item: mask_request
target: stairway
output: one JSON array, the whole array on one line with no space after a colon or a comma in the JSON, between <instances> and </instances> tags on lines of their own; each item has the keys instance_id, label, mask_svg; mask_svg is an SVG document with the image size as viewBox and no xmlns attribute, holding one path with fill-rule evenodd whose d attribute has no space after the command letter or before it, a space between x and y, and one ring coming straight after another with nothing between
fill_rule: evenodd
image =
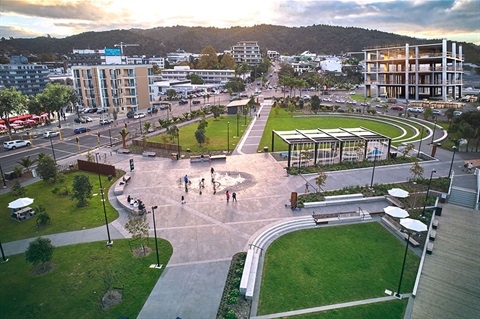
<instances>
[{"instance_id":1,"label":"stairway","mask_svg":"<svg viewBox=\"0 0 480 319\"><path fill-rule=\"evenodd\" d=\"M448 199L448 203L450 204L457 205L474 209L476 204L476 196L477 196L474 190L472 190L460 187L454 187L456 186L452 187L450 195Z\"/></svg>"}]
</instances>

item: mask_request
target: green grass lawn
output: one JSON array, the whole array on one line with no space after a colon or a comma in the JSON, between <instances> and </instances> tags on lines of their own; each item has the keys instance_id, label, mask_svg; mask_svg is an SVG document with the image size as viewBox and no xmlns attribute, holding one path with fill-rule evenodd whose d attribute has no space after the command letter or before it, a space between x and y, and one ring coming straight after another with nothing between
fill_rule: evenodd
<instances>
[{"instance_id":1,"label":"green grass lawn","mask_svg":"<svg viewBox=\"0 0 480 319\"><path fill-rule=\"evenodd\" d=\"M304 230L289 233L274 241L266 253L259 300L258 315L268 314L314 307L384 296L384 289L397 291L405 246L378 223L369 223ZM401 292L412 290L420 258L409 250Z\"/></svg>"},{"instance_id":2,"label":"green grass lawn","mask_svg":"<svg viewBox=\"0 0 480 319\"><path fill-rule=\"evenodd\" d=\"M124 315L130 318L136 318L151 291L161 274L172 253L172 248L169 242L163 240L159 240L160 261L164 266L162 270L150 269L148 265L156 263L155 248L149 256L140 258L134 257L130 250L129 241L125 240L115 240L112 248L106 248L105 241L74 245L63 247L57 247L54 252L52 261L56 266L54 270L44 275L34 276L30 272L33 266L25 261L24 254L9 256L9 262L1 265L0 318L33 318L37 319L46 318L117 318ZM99 301L105 290L105 281L110 281L113 287L124 287L124 300L119 304L108 310L103 310ZM154 247L154 241L150 240L149 246Z\"/></svg>"},{"instance_id":3,"label":"green grass lawn","mask_svg":"<svg viewBox=\"0 0 480 319\"><path fill-rule=\"evenodd\" d=\"M288 113L285 109L280 109L279 116L275 115L275 111L272 107L269 118L266 124L258 150L263 150L263 146L268 146L271 151L271 140L272 130L285 131L298 129L299 130L315 129L319 128L326 129L338 128L339 127L346 128L365 127L376 132L393 138L401 135L402 133L400 129L385 123L363 119L343 117L324 117L318 116L293 118L293 115L300 115ZM277 137L275 137L275 151L284 151L288 149L287 145ZM408 138L409 136L413 136L413 130L405 126L408 135L403 138ZM384 121L388 123L388 119Z\"/></svg>"},{"instance_id":4,"label":"green grass lawn","mask_svg":"<svg viewBox=\"0 0 480 319\"><path fill-rule=\"evenodd\" d=\"M207 118L208 125L205 134L208 140L209 141L200 146L195 137L195 132L198 127L198 123L186 126L180 128L180 144L184 152L188 147L192 152L202 151L206 149L214 151L227 150L227 133L229 134L230 150L233 150L246 130L251 120L249 116L246 117L242 116L238 119L238 136L237 133L237 117L225 115L216 119L212 118ZM162 134L151 138L149 141L156 142L163 142Z\"/></svg>"},{"instance_id":5,"label":"green grass lawn","mask_svg":"<svg viewBox=\"0 0 480 319\"><path fill-rule=\"evenodd\" d=\"M51 191L60 184L51 184L41 181L32 184L24 187L26 191L25 197L33 198L34 202L30 207L34 208L40 204L45 208L51 219L51 224L47 227L36 229L36 217L31 218L20 222L11 219L11 209L8 208L8 204L15 199L9 192L0 196L0 205L1 209L0 220L0 232L2 242L6 242L33 237L76 230L86 229L104 225L105 221L103 207L99 190L99 182L97 174L82 172L87 175L93 186L92 192L97 195L89 199L89 206L77 208L77 202L73 200L68 196L55 195ZM111 222L118 217L118 213L107 200L106 207L108 221ZM117 180L115 179L109 182L107 176L101 176L102 180L102 186L107 190ZM80 172L67 173L64 185L71 187L74 176ZM106 191L105 196L108 196Z\"/></svg>"},{"instance_id":6,"label":"green grass lawn","mask_svg":"<svg viewBox=\"0 0 480 319\"><path fill-rule=\"evenodd\" d=\"M338 309L302 315L288 317L286 318L299 319L356 319L360 318L377 319L399 319L403 318L408 299L404 299L378 303Z\"/></svg>"}]
</instances>

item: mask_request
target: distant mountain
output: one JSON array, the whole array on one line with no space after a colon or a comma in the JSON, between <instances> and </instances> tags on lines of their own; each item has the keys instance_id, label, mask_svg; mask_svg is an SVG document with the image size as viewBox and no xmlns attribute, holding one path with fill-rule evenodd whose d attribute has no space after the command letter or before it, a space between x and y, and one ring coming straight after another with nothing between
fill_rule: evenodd
<instances>
[{"instance_id":1,"label":"distant mountain","mask_svg":"<svg viewBox=\"0 0 480 319\"><path fill-rule=\"evenodd\" d=\"M43 37L27 39L2 39L0 53L21 54L49 54L53 53L64 54L70 53L74 49L102 49L121 42L129 44L139 44L139 47L125 47L124 52L128 55L152 55L163 56L168 52L172 52L180 48L188 52L199 53L205 46L212 45L217 52L223 52L239 41L249 40L258 41L262 51L274 50L284 54L298 54L304 51L309 50L315 53L338 54L349 52L360 52L366 47L381 45L435 43L441 40L425 40L389 33L352 27L342 27L323 25L316 25L304 27L290 27L271 25L259 25L251 27L232 27L227 29L210 27L189 27L181 26L144 29L115 30L100 32L88 32L60 39ZM457 45L462 45L467 62L474 63L480 65L480 48L473 44L458 41Z\"/></svg>"}]
</instances>

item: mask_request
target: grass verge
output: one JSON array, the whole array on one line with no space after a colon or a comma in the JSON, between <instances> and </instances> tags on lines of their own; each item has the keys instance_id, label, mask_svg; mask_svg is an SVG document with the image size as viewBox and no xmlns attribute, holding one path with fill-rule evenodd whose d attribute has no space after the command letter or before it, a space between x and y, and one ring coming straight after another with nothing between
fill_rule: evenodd
<instances>
[{"instance_id":1,"label":"grass verge","mask_svg":"<svg viewBox=\"0 0 480 319\"><path fill-rule=\"evenodd\" d=\"M1 276L2 288L0 292L0 318L33 318L37 319L48 318L117 318L124 315L130 318L136 318L147 298L161 274L172 253L172 246L165 240L159 239L160 262L165 266L160 270L150 269L148 265L156 263L156 257L155 252L146 257L138 258L132 255L129 245L129 240L116 240L111 248L107 248L104 241L55 248L52 261L55 265L55 269L49 273L39 276L33 276L30 272L32 265L26 262L24 254L9 256L9 262L1 265L2 269ZM117 305L107 310L102 309L100 301L106 287L106 281L115 287L124 287L124 299ZM151 241L150 246L155 244Z\"/></svg>"},{"instance_id":2,"label":"grass verge","mask_svg":"<svg viewBox=\"0 0 480 319\"><path fill-rule=\"evenodd\" d=\"M384 296L384 289L397 291L405 246L378 223L373 222L360 224L296 231L283 236L272 243L266 253L259 300L258 315L269 314ZM409 250L402 285L402 292L411 292L419 262L419 257Z\"/></svg>"},{"instance_id":3,"label":"grass verge","mask_svg":"<svg viewBox=\"0 0 480 319\"><path fill-rule=\"evenodd\" d=\"M77 171L65 174L66 179L63 185L71 188L74 176L81 173L87 175L93 187L92 191L94 195L89 201L89 206L78 208L75 201L67 195L52 194L53 189L62 186L58 183L52 184L40 181L24 187L25 191L25 197L33 198L34 202L30 207L34 208L39 205L44 206L51 219L50 225L45 227L39 228L36 227L36 216L20 222L11 219L11 209L7 208L9 203L15 199L10 192L0 196L0 205L3 209L0 215L0 232L2 235L2 241L6 242L51 234L97 227L105 224L105 218L99 190L99 182L97 174ZM108 221L111 222L118 218L118 213L107 200L105 203ZM119 173L116 178L109 182L107 176L101 176L102 181L102 185L105 189L109 189L115 182L118 179Z\"/></svg>"}]
</instances>

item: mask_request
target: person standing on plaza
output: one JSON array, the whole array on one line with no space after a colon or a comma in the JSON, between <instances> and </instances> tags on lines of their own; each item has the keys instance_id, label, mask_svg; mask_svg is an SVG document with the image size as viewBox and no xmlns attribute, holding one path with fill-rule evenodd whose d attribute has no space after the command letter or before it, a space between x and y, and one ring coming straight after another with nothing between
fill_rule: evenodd
<instances>
[{"instance_id":1,"label":"person standing on plaza","mask_svg":"<svg viewBox=\"0 0 480 319\"><path fill-rule=\"evenodd\" d=\"M185 175L184 178L185 187L185 191L188 192L188 186L189 180L187 175Z\"/></svg>"},{"instance_id":2,"label":"person standing on plaza","mask_svg":"<svg viewBox=\"0 0 480 319\"><path fill-rule=\"evenodd\" d=\"M211 175L213 178L213 176L215 172L214 168L212 166L210 172L211 170Z\"/></svg>"},{"instance_id":3,"label":"person standing on plaza","mask_svg":"<svg viewBox=\"0 0 480 319\"><path fill-rule=\"evenodd\" d=\"M232 195L232 202L237 202L236 193L237 192L233 192Z\"/></svg>"},{"instance_id":4,"label":"person standing on plaza","mask_svg":"<svg viewBox=\"0 0 480 319\"><path fill-rule=\"evenodd\" d=\"M229 202L230 198L230 194L228 190L226 191L226 195L227 205Z\"/></svg>"},{"instance_id":5,"label":"person standing on plaza","mask_svg":"<svg viewBox=\"0 0 480 319\"><path fill-rule=\"evenodd\" d=\"M308 193L309 191L309 186L308 182L306 182L305 187L305 193Z\"/></svg>"}]
</instances>

